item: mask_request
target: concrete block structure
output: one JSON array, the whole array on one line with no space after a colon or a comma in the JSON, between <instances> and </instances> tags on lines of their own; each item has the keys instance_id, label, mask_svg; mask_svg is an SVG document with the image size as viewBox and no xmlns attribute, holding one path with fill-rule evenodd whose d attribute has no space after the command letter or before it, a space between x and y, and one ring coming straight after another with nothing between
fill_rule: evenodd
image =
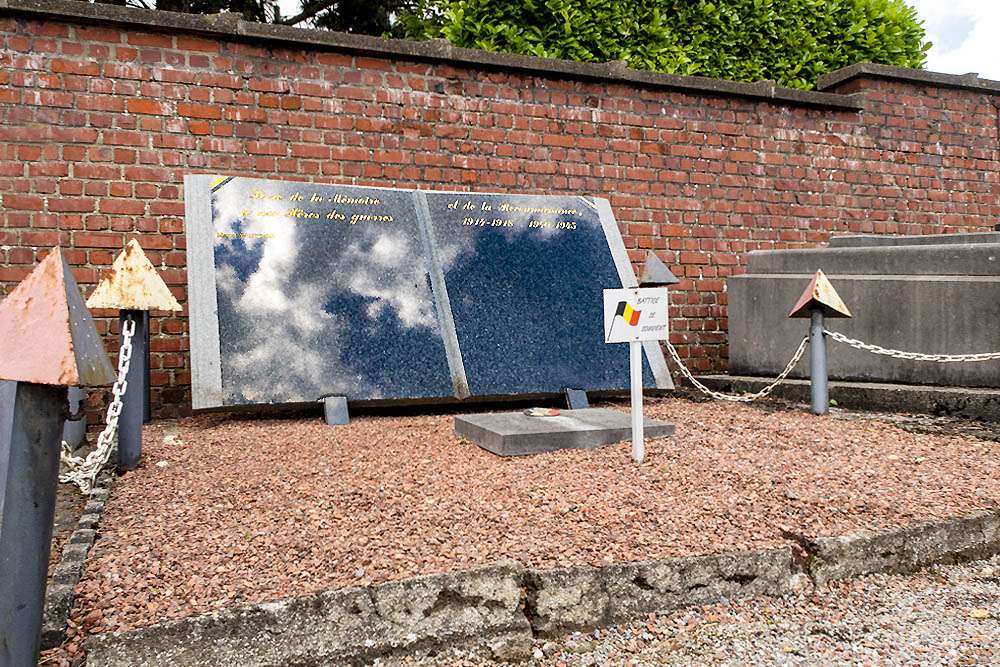
<instances>
[{"instance_id":1,"label":"concrete block structure","mask_svg":"<svg viewBox=\"0 0 1000 667\"><path fill-rule=\"evenodd\" d=\"M853 314L853 318L829 322L826 327L855 339L893 349L930 354L958 354L1000 351L1000 233L975 234L889 237L852 236L832 239L828 248L760 251L748 253L747 273L729 279L730 373L736 375L776 376L784 367L808 328L801 320L787 319L790 309L816 270L823 270ZM829 341L829 371L831 379L971 387L1000 387L1000 361L945 363L896 359L853 348L836 341ZM808 364L800 364L791 377L808 377Z\"/></svg>"}]
</instances>

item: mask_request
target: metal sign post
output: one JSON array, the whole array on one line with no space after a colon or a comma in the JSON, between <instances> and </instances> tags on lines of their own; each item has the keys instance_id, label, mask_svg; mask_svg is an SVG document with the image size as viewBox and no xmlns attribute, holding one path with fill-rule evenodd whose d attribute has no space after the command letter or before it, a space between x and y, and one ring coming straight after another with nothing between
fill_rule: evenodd
<instances>
[{"instance_id":1,"label":"metal sign post","mask_svg":"<svg viewBox=\"0 0 1000 667\"><path fill-rule=\"evenodd\" d=\"M666 288L604 289L604 326L606 343L628 342L630 346L630 383L633 444L632 457L637 464L644 460L644 430L642 400L642 340L664 340L668 334L668 297Z\"/></svg>"},{"instance_id":2,"label":"metal sign post","mask_svg":"<svg viewBox=\"0 0 1000 667\"><path fill-rule=\"evenodd\" d=\"M5 487L3 522L0 531L0 667L36 665L38 656L55 507L63 414L67 401L67 388L17 381L13 401L0 407L11 416L11 429L0 436L5 440L10 474Z\"/></svg>"},{"instance_id":3,"label":"metal sign post","mask_svg":"<svg viewBox=\"0 0 1000 667\"><path fill-rule=\"evenodd\" d=\"M119 309L124 354L125 327L134 327L134 333L131 337L131 355L134 361L130 364L126 378L126 390L122 397L122 409L119 419L118 442L118 467L129 471L139 465L142 452L142 424L149 420L149 310L180 311L180 306L143 252L137 240L133 238L115 259L110 270L104 276L86 302L90 308Z\"/></svg>"},{"instance_id":4,"label":"metal sign post","mask_svg":"<svg viewBox=\"0 0 1000 667\"><path fill-rule=\"evenodd\" d=\"M7 458L0 469L6 470L0 527L0 667L28 667L37 664L57 487L63 423L67 404L67 387L111 384L115 375L82 297L59 248L55 248L0 304L0 379L10 380L0 392L0 452Z\"/></svg>"},{"instance_id":5,"label":"metal sign post","mask_svg":"<svg viewBox=\"0 0 1000 667\"><path fill-rule=\"evenodd\" d=\"M632 432L632 458L637 463L641 463L644 458L644 441L642 391L643 380L642 375L642 350L640 341L629 341L630 357L630 385Z\"/></svg>"}]
</instances>

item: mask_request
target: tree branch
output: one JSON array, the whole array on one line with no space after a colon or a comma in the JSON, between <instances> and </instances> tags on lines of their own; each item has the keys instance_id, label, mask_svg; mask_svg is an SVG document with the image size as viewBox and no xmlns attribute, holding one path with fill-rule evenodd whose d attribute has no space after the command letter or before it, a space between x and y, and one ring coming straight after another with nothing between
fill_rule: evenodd
<instances>
[{"instance_id":1,"label":"tree branch","mask_svg":"<svg viewBox=\"0 0 1000 667\"><path fill-rule=\"evenodd\" d=\"M293 25L309 19L324 10L336 4L340 0L319 0L319 1L306 7L302 12L295 16L275 22L278 24L285 25Z\"/></svg>"}]
</instances>

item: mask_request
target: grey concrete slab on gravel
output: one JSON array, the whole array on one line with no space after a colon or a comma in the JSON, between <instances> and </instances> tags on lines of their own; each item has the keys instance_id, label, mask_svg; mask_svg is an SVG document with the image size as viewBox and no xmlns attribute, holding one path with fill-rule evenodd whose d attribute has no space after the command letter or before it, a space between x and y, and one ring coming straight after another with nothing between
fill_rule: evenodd
<instances>
[{"instance_id":1,"label":"grey concrete slab on gravel","mask_svg":"<svg viewBox=\"0 0 1000 667\"><path fill-rule=\"evenodd\" d=\"M605 408L587 408L563 412L553 417L530 417L521 412L485 413L455 416L455 430L457 434L494 453L503 456L527 455L573 448L593 448L631 439L631 414ZM674 434L674 425L644 417L645 437L658 437Z\"/></svg>"}]
</instances>

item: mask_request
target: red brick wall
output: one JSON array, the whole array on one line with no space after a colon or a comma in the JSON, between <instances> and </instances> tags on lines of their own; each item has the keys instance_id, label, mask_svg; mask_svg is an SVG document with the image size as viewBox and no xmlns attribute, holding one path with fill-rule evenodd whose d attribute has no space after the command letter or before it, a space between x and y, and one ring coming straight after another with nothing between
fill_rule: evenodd
<instances>
[{"instance_id":1,"label":"red brick wall","mask_svg":"<svg viewBox=\"0 0 1000 667\"><path fill-rule=\"evenodd\" d=\"M651 247L682 281L672 292L672 341L693 370L726 369L726 277L742 272L748 250L822 244L834 233L925 233L985 231L1000 219L997 88L919 83L902 77L867 75L845 82L832 92L853 93L861 111L823 104L768 101L750 96L546 73L357 54L349 51L248 43L241 38L90 24L66 18L0 14L0 294L6 294L55 245L61 245L86 296L127 239L135 235L182 305L186 294L183 175L209 173L384 186L580 194L609 197L637 270ZM154 400L161 414L181 413L190 407L187 314L153 313L151 369ZM116 311L96 311L95 318L112 354L116 347Z\"/></svg>"}]
</instances>

